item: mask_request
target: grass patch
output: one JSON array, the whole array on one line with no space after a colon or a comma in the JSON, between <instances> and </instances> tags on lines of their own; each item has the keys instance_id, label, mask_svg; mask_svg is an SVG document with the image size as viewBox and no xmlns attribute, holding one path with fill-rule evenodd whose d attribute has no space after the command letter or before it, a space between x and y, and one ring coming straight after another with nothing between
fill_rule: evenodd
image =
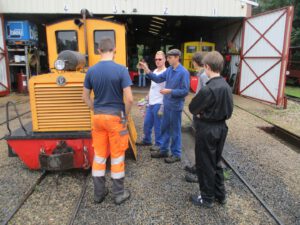
<instances>
[{"instance_id":1,"label":"grass patch","mask_svg":"<svg viewBox=\"0 0 300 225\"><path fill-rule=\"evenodd\" d=\"M286 86L285 89L285 94L288 95L300 98L300 87L298 86Z\"/></svg>"}]
</instances>

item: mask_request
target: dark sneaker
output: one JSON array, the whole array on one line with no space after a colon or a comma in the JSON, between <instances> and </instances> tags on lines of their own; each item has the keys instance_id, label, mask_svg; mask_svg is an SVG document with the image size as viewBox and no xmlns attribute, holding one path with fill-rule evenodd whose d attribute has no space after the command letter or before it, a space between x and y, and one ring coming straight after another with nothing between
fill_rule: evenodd
<instances>
[{"instance_id":1,"label":"dark sneaker","mask_svg":"<svg viewBox=\"0 0 300 225\"><path fill-rule=\"evenodd\" d=\"M192 165L194 166L185 166L185 168L184 169L188 172L194 174L196 174L196 165Z\"/></svg>"},{"instance_id":2,"label":"dark sneaker","mask_svg":"<svg viewBox=\"0 0 300 225\"><path fill-rule=\"evenodd\" d=\"M173 163L181 161L181 158L176 156L170 155L172 156L170 156L167 158L165 160L166 163Z\"/></svg>"},{"instance_id":3,"label":"dark sneaker","mask_svg":"<svg viewBox=\"0 0 300 225\"><path fill-rule=\"evenodd\" d=\"M158 151L156 152L152 152L151 155L152 158L167 158L169 156L168 153L162 153Z\"/></svg>"},{"instance_id":4,"label":"dark sneaker","mask_svg":"<svg viewBox=\"0 0 300 225\"><path fill-rule=\"evenodd\" d=\"M158 146L152 146L150 149L151 152L160 151L160 147Z\"/></svg>"},{"instance_id":5,"label":"dark sneaker","mask_svg":"<svg viewBox=\"0 0 300 225\"><path fill-rule=\"evenodd\" d=\"M213 206L213 202L205 201L207 200L202 199L201 195L191 195L190 198L191 202L195 205L204 207L208 208L212 208Z\"/></svg>"},{"instance_id":6,"label":"dark sneaker","mask_svg":"<svg viewBox=\"0 0 300 225\"><path fill-rule=\"evenodd\" d=\"M196 175L192 174L186 174L185 176L185 180L190 183L198 183L198 177Z\"/></svg>"},{"instance_id":7,"label":"dark sneaker","mask_svg":"<svg viewBox=\"0 0 300 225\"><path fill-rule=\"evenodd\" d=\"M122 204L123 203L130 198L131 194L129 190L124 190L124 193L115 197L114 200L115 204L118 205Z\"/></svg>"},{"instance_id":8,"label":"dark sneaker","mask_svg":"<svg viewBox=\"0 0 300 225\"><path fill-rule=\"evenodd\" d=\"M152 146L152 143L136 142L136 145L139 146Z\"/></svg>"},{"instance_id":9,"label":"dark sneaker","mask_svg":"<svg viewBox=\"0 0 300 225\"><path fill-rule=\"evenodd\" d=\"M220 204L223 205L225 205L227 202L227 198L225 197L215 197L215 201Z\"/></svg>"},{"instance_id":10,"label":"dark sneaker","mask_svg":"<svg viewBox=\"0 0 300 225\"><path fill-rule=\"evenodd\" d=\"M105 198L108 194L109 192L108 188L105 189L105 194L100 198L99 199L97 198L98 199L94 198L94 202L95 204L99 204L103 202Z\"/></svg>"}]
</instances>

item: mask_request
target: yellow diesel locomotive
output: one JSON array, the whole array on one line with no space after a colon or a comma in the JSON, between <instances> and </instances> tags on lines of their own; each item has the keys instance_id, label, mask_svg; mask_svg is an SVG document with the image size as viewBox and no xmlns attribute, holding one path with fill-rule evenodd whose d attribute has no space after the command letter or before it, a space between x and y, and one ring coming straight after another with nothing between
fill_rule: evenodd
<instances>
[{"instance_id":1,"label":"yellow diesel locomotive","mask_svg":"<svg viewBox=\"0 0 300 225\"><path fill-rule=\"evenodd\" d=\"M8 135L6 139L9 146L30 169L61 170L75 168L89 168L93 160L93 150L90 133L92 125L92 113L82 100L82 94L84 78L88 67L94 65L100 60L100 56L98 52L98 44L103 37L110 37L115 43L117 51L116 50L115 61L120 64L126 65L126 31L124 25L104 20L88 18L83 14L83 19L70 19L47 25L46 27L48 51L48 57L51 73L39 75L31 78L29 82L30 105L32 116L32 123L26 125ZM130 137L130 147L136 158L136 150L135 143L137 135L133 121L130 117L128 125ZM70 62L66 61L60 54L66 51L70 51L76 64L70 67Z\"/></svg>"}]
</instances>

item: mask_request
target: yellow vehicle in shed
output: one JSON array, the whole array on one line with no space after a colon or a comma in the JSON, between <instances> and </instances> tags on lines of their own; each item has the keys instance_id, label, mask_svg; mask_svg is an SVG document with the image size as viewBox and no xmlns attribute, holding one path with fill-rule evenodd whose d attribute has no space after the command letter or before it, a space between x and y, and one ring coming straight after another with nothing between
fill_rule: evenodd
<instances>
[{"instance_id":1,"label":"yellow vehicle in shed","mask_svg":"<svg viewBox=\"0 0 300 225\"><path fill-rule=\"evenodd\" d=\"M86 18L87 10L83 12L83 19L70 19L51 24L46 26L49 65L52 73L31 77L29 84L30 102L32 117L32 123L25 125L26 132L22 132L21 128L7 137L8 144L25 164L31 169L61 170L73 168L88 168L92 163L94 153L90 134L93 114L85 104L82 99L83 84L86 72L89 66L96 64L100 59L98 51L98 44L103 37L109 37L115 42L116 48L115 62L126 66L126 31L124 25L108 21L98 19ZM59 54L67 50L73 51L74 55L82 58L86 58L85 63L79 60L74 70L64 70L64 62L57 60ZM128 124L130 148L136 158L136 148L135 144L137 137L135 126L133 120L129 118Z\"/></svg>"},{"instance_id":2,"label":"yellow vehicle in shed","mask_svg":"<svg viewBox=\"0 0 300 225\"><path fill-rule=\"evenodd\" d=\"M192 58L193 54L199 51L202 52L207 52L214 51L215 49L215 43L198 41L194 41L190 42L187 42L183 43L183 65L192 75L195 71L195 67L194 69L192 62Z\"/></svg>"}]
</instances>

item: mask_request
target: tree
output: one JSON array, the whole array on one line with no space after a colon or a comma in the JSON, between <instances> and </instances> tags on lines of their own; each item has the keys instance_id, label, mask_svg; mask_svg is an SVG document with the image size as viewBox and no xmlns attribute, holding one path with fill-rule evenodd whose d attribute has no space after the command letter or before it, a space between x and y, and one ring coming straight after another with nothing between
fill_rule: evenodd
<instances>
[{"instance_id":1,"label":"tree","mask_svg":"<svg viewBox=\"0 0 300 225\"><path fill-rule=\"evenodd\" d=\"M272 10L287 6L293 5L294 7L294 13L293 28L291 38L291 45L294 46L300 46L300 5L299 0L258 0L259 5L260 6L254 9L254 14L260 13L265 11Z\"/></svg>"}]
</instances>

